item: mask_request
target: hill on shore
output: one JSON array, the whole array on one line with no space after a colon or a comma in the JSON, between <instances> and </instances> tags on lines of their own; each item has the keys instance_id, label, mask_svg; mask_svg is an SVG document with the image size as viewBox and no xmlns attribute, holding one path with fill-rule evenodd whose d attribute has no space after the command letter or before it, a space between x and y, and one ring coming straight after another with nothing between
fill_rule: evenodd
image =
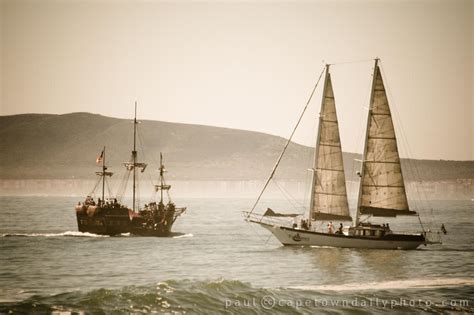
<instances>
[{"instance_id":1,"label":"hill on shore","mask_svg":"<svg viewBox=\"0 0 474 315\"><path fill-rule=\"evenodd\" d=\"M107 163L112 171L122 174L123 168L121 164L129 159L133 140L131 120L113 118L89 113L71 113L62 115L42 114L26 114L0 117L0 160L1 166L0 179L92 179L97 168L95 160L105 144ZM183 180L261 180L267 177L286 142L284 138L262 133L217 127L146 120L140 120L138 142L139 160L149 163L149 171L154 171L158 166L159 153L163 151L169 178ZM461 178L474 178L474 161L403 160L404 175L407 180L451 180ZM277 173L278 178L289 180L296 180L305 178L313 156L313 149L292 142ZM360 156L352 153L344 153L344 161L348 179L356 178L355 172L360 166L353 160Z\"/></svg>"}]
</instances>

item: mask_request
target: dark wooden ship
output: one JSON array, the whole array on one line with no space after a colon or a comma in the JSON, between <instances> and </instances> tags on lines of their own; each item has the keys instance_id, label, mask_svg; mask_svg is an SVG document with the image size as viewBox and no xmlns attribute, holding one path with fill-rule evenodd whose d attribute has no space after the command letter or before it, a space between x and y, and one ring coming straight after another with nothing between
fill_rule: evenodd
<instances>
[{"instance_id":1,"label":"dark wooden ship","mask_svg":"<svg viewBox=\"0 0 474 315\"><path fill-rule=\"evenodd\" d=\"M116 235L126 233L139 236L147 236L166 237L171 235L172 226L178 217L186 211L185 207L178 208L171 200L169 192L171 185L166 184L164 176L165 170L162 154L160 152L160 183L154 187L155 192L160 192L160 200L150 202L140 209L137 193L138 179L137 168L142 174L145 170L148 164L137 161L136 136L137 132L136 105L135 106L133 148L130 161L124 163L127 172L118 195L120 198L111 198L105 199L105 192L106 178L112 176L112 172L106 172L107 168L105 164L105 147L101 154L97 159L97 163L102 163L102 170L96 173L99 177L99 181L95 186L92 193L88 195L85 201L76 205L76 213L79 231L105 235ZM126 188L128 179L132 174L132 205L131 209L121 204L121 200ZM97 203L92 196L100 181L102 182L102 198L98 198ZM163 193L166 191L168 200L165 205Z\"/></svg>"}]
</instances>

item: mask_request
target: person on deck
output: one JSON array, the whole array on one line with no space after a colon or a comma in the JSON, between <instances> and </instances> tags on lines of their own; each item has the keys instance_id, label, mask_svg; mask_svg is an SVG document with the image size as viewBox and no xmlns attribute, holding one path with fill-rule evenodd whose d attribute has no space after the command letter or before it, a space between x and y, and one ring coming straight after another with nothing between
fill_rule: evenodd
<instances>
[{"instance_id":1,"label":"person on deck","mask_svg":"<svg viewBox=\"0 0 474 315\"><path fill-rule=\"evenodd\" d=\"M387 222L386 227L385 235L392 234L392 231L391 231L388 223Z\"/></svg>"},{"instance_id":2,"label":"person on deck","mask_svg":"<svg viewBox=\"0 0 474 315\"><path fill-rule=\"evenodd\" d=\"M329 234L333 234L334 232L334 227L332 223L332 222L331 220L328 224L328 232Z\"/></svg>"},{"instance_id":3,"label":"person on deck","mask_svg":"<svg viewBox=\"0 0 474 315\"><path fill-rule=\"evenodd\" d=\"M343 233L343 225L341 222L337 232L335 233L338 234L342 235Z\"/></svg>"}]
</instances>

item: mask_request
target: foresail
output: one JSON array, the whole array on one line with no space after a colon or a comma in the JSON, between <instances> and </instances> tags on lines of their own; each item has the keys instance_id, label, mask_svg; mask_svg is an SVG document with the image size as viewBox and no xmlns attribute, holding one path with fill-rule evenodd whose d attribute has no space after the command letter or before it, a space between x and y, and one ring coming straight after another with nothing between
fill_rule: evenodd
<instances>
[{"instance_id":1,"label":"foresail","mask_svg":"<svg viewBox=\"0 0 474 315\"><path fill-rule=\"evenodd\" d=\"M311 200L312 218L315 220L333 220L352 221L349 212L341 146L335 103L330 74L327 71L320 116L318 137L315 157L312 196Z\"/></svg>"},{"instance_id":2,"label":"foresail","mask_svg":"<svg viewBox=\"0 0 474 315\"><path fill-rule=\"evenodd\" d=\"M399 215L409 215L417 213L409 210L402 173L396 137L392 118L380 70L376 64L372 101L370 107L366 144L361 183L361 191L359 203L359 213L380 216L393 217Z\"/></svg>"}]
</instances>

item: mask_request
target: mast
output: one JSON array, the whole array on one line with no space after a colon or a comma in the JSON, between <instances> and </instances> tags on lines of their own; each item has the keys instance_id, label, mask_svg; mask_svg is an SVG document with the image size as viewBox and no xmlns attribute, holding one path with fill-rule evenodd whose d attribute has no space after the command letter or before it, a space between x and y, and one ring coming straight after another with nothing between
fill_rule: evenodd
<instances>
[{"instance_id":1,"label":"mast","mask_svg":"<svg viewBox=\"0 0 474 315\"><path fill-rule=\"evenodd\" d=\"M136 141L136 131L137 121L136 117L137 109L137 103L135 100L135 107L134 122L133 145L132 157L133 167L133 202L132 209L135 213L135 206L136 200L135 202L136 196L136 164L137 160Z\"/></svg>"},{"instance_id":2,"label":"mast","mask_svg":"<svg viewBox=\"0 0 474 315\"><path fill-rule=\"evenodd\" d=\"M162 188L163 188L164 183L163 176L164 169L163 162L162 154L160 151L160 183ZM160 202L163 203L163 190L164 189L160 189Z\"/></svg>"},{"instance_id":3,"label":"mast","mask_svg":"<svg viewBox=\"0 0 474 315\"><path fill-rule=\"evenodd\" d=\"M166 172L165 167L163 163L163 157L161 151L160 153L160 165L159 169L160 175L160 184L156 185L155 186L155 191L160 191L160 203L163 203L163 192L164 190L168 191L171 189L171 185L168 185L165 183L164 174Z\"/></svg>"},{"instance_id":4,"label":"mast","mask_svg":"<svg viewBox=\"0 0 474 315\"><path fill-rule=\"evenodd\" d=\"M364 145L364 150L362 158L362 165L360 175L359 193L358 198L358 202L356 210L356 215L355 226L359 226L360 216L360 209L362 196L363 180L365 173L365 161L367 153L368 142L371 114L373 103L374 94L378 63L379 59L376 57L375 62L373 76L372 85L369 104L368 116L367 120L366 133Z\"/></svg>"},{"instance_id":5,"label":"mast","mask_svg":"<svg viewBox=\"0 0 474 315\"><path fill-rule=\"evenodd\" d=\"M94 172L97 173L95 174L101 177L102 183L102 195L101 193L102 198L102 202L105 203L105 186L106 176L112 177L113 173L111 172L107 172L107 168L105 158L105 151L106 147L104 146L102 152L101 150L101 154L97 157L96 161L97 165L101 163L101 171Z\"/></svg>"},{"instance_id":6,"label":"mast","mask_svg":"<svg viewBox=\"0 0 474 315\"><path fill-rule=\"evenodd\" d=\"M106 152L105 151L105 147L104 145L103 151L102 168L102 201L104 204L104 198L105 198L104 194L105 189L105 185L106 169L107 169L105 165Z\"/></svg>"},{"instance_id":7,"label":"mast","mask_svg":"<svg viewBox=\"0 0 474 315\"><path fill-rule=\"evenodd\" d=\"M136 204L136 194L137 182L137 178L136 167L140 168L142 173L144 172L147 166L147 163L137 162L136 138L138 121L137 120L137 103L135 100L135 111L133 123L134 124L133 131L133 144L132 157L131 161L123 163L127 170L128 171L132 171L133 173L132 201L133 202L132 209L135 212ZM125 186L124 189L125 191Z\"/></svg>"},{"instance_id":8,"label":"mast","mask_svg":"<svg viewBox=\"0 0 474 315\"><path fill-rule=\"evenodd\" d=\"M312 180L310 201L309 214L309 219L308 221L310 228L313 217L315 190L317 178L317 174L316 172L318 161L320 141L322 124L322 115L324 108L326 91L329 74L329 64L326 64L325 72L325 78L323 88L323 92L321 102L321 106L319 116L318 133L316 139L315 152L314 156L314 160L312 172Z\"/></svg>"}]
</instances>

